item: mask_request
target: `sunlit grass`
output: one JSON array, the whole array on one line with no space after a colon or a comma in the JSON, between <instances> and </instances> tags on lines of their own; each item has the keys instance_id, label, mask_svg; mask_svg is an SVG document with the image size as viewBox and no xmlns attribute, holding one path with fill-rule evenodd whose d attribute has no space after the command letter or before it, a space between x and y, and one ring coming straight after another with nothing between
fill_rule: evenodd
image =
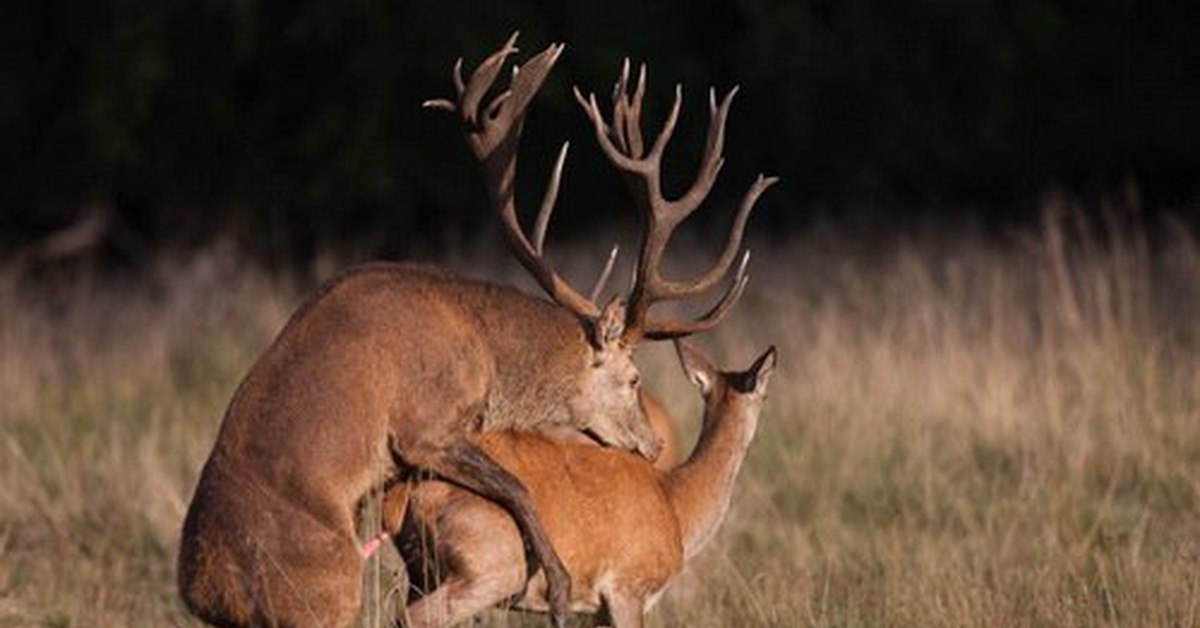
<instances>
[{"instance_id":1,"label":"sunlit grass","mask_svg":"<svg viewBox=\"0 0 1200 628\"><path fill-rule=\"evenodd\" d=\"M769 343L780 349L780 366L725 527L651 614L652 625L869 626L1200 626L1200 255L1194 233L1166 226L1144 235L1137 220L1113 211L1097 223L1084 223L1066 202L1049 205L1042 226L1001 238L921 233L860 240L845 230L818 230L770 250L756 249L751 289L728 324L700 342L720 365L742 368ZM174 593L174 560L183 512L232 390L304 293L219 249L182 262L163 262L136 282L100 280L86 273L52 284L1 282L0 286L0 566L0 625L111 626L193 625ZM640 356L652 387L674 407L686 434L695 434L700 404L667 347L657 345ZM495 615L488 624L525 625L530 619Z\"/></svg>"}]
</instances>

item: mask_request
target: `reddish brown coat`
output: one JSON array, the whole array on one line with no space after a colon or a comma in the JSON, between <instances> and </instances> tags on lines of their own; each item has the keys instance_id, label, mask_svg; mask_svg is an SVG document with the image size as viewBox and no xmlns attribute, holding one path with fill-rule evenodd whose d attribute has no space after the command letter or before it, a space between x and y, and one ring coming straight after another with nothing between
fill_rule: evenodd
<instances>
[{"instance_id":1,"label":"reddish brown coat","mask_svg":"<svg viewBox=\"0 0 1200 628\"><path fill-rule=\"evenodd\" d=\"M773 348L744 373L719 373L700 355L687 348L680 349L686 371L704 391L706 407L701 439L689 460L674 469L665 472L634 456L581 443L556 441L540 434L494 433L479 436L478 443L530 489L551 539L572 578L572 610L589 613L606 611L615 627L640 626L644 612L682 568L685 561L710 539L727 511L735 476L754 433L774 361ZM546 612L545 582L540 571L530 577L521 536L510 516L490 503L442 481L420 482L412 491L409 510L398 540L414 591L413 602L407 609L409 626L452 625L504 600L515 600L515 607Z\"/></svg>"}]
</instances>

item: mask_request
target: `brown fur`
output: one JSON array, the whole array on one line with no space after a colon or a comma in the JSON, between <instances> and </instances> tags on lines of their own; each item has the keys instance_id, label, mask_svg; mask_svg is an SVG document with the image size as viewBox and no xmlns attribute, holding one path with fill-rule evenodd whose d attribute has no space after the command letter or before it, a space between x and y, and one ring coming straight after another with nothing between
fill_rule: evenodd
<instances>
[{"instance_id":1,"label":"brown fur","mask_svg":"<svg viewBox=\"0 0 1200 628\"><path fill-rule=\"evenodd\" d=\"M546 529L572 577L572 609L593 614L604 610L615 627L640 626L643 614L684 564L712 535L728 508L734 478L754 432L774 360L773 348L744 373L719 373L691 349L680 349L685 369L705 393L706 409L700 442L688 461L671 471L656 470L646 461L625 453L572 442L558 442L537 433L491 433L478 437L481 447L530 488ZM441 481L421 482L413 488L408 512L397 542L408 567L413 593L407 612L409 626L452 625L504 600L513 600L518 608L546 612L545 581L540 571L531 578L519 532L509 516L490 503Z\"/></svg>"},{"instance_id":2,"label":"brown fur","mask_svg":"<svg viewBox=\"0 0 1200 628\"><path fill-rule=\"evenodd\" d=\"M677 424L668 410L659 399L643 390L641 397L642 407L652 428L662 443L662 449L654 463L655 469L668 470L678 465L682 460L680 437Z\"/></svg>"},{"instance_id":3,"label":"brown fur","mask_svg":"<svg viewBox=\"0 0 1200 628\"><path fill-rule=\"evenodd\" d=\"M362 562L355 533L355 508L369 491L410 467L426 468L501 503L519 521L546 568L561 570L524 488L473 445L466 435L486 430L523 430L549 423L592 429L613 444L654 455L659 445L637 403L636 374L627 347L603 344L611 316L592 329L561 307L511 289L463 279L427 268L380 264L353 270L329 283L295 314L241 384L230 405L186 516L178 564L178 582L186 606L202 619L219 626L345 626L359 613Z\"/></svg>"}]
</instances>

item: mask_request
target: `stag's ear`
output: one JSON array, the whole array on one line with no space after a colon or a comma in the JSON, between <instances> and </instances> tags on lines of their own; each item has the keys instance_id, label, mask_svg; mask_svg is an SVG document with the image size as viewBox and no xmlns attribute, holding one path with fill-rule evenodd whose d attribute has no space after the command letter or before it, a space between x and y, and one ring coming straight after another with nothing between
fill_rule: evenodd
<instances>
[{"instance_id":1,"label":"stag's ear","mask_svg":"<svg viewBox=\"0 0 1200 628\"><path fill-rule=\"evenodd\" d=\"M619 297L614 296L605 306L596 320L594 330L594 341L596 348L602 351L614 348L621 338L625 329L625 308Z\"/></svg>"},{"instance_id":2,"label":"stag's ear","mask_svg":"<svg viewBox=\"0 0 1200 628\"><path fill-rule=\"evenodd\" d=\"M700 388L702 394L706 396L710 393L717 378L718 372L705 356L688 344L681 340L674 341L680 362L687 377Z\"/></svg>"},{"instance_id":3,"label":"stag's ear","mask_svg":"<svg viewBox=\"0 0 1200 628\"><path fill-rule=\"evenodd\" d=\"M776 364L776 350L774 346L771 346L762 354L746 372L746 377L751 384L755 393L760 395L764 393L768 383Z\"/></svg>"}]
</instances>

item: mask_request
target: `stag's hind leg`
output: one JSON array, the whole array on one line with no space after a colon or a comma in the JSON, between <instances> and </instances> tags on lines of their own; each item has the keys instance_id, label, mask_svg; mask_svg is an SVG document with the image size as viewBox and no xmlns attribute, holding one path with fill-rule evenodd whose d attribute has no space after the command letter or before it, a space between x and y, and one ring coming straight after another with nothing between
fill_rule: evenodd
<instances>
[{"instance_id":1,"label":"stag's hind leg","mask_svg":"<svg viewBox=\"0 0 1200 628\"><path fill-rule=\"evenodd\" d=\"M253 567L250 586L255 602L249 625L306 628L349 626L360 612L362 597L362 561L355 537L346 529L336 529L321 522L300 509L285 508L277 511L268 510L258 515L271 521L271 529L254 534L247 531L248 561Z\"/></svg>"},{"instance_id":2,"label":"stag's hind leg","mask_svg":"<svg viewBox=\"0 0 1200 628\"><path fill-rule=\"evenodd\" d=\"M500 505L510 513L531 545L535 556L545 571L548 591L547 596L555 626L565 627L570 608L570 580L567 570L553 548L537 514L532 497L524 485L515 477L490 458L483 450L469 441L461 440L439 450L425 450L418 453L420 459L414 459L405 453L410 463L433 471L445 479L464 487Z\"/></svg>"}]
</instances>

